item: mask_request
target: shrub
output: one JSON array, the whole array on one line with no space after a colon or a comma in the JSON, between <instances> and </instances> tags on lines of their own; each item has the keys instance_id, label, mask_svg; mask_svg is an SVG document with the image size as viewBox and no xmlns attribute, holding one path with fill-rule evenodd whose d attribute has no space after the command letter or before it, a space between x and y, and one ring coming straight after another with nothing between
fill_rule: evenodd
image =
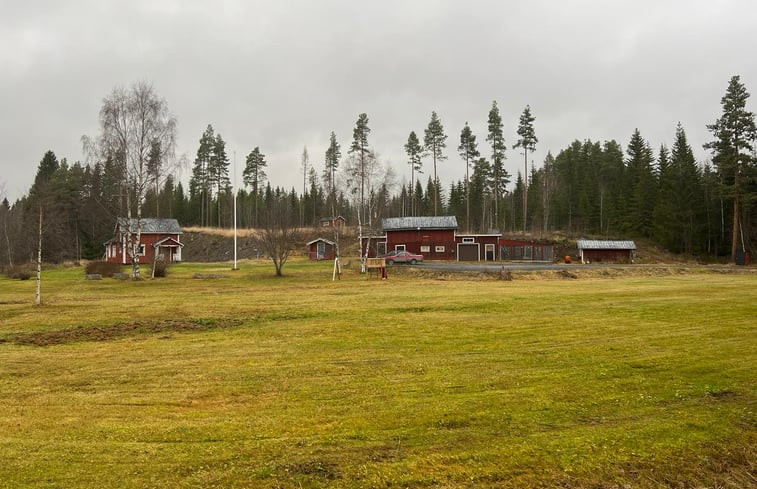
<instances>
[{"instance_id":1,"label":"shrub","mask_svg":"<svg viewBox=\"0 0 757 489\"><path fill-rule=\"evenodd\" d=\"M29 270L18 266L6 268L5 273L6 277L13 279L23 280L27 280L31 278L32 274Z\"/></svg>"},{"instance_id":2,"label":"shrub","mask_svg":"<svg viewBox=\"0 0 757 489\"><path fill-rule=\"evenodd\" d=\"M120 273L121 269L121 264L104 261L91 261L86 264L85 270L86 275L99 274L103 277L113 277L115 273Z\"/></svg>"}]
</instances>

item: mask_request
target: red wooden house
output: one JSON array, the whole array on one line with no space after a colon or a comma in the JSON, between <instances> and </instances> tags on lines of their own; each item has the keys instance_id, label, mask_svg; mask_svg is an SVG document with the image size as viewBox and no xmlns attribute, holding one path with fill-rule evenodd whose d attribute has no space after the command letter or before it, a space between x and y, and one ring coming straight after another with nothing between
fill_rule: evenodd
<instances>
[{"instance_id":1,"label":"red wooden house","mask_svg":"<svg viewBox=\"0 0 757 489\"><path fill-rule=\"evenodd\" d=\"M328 216L320 219L320 227L332 227L341 228L346 225L346 219L341 216Z\"/></svg>"},{"instance_id":2,"label":"red wooden house","mask_svg":"<svg viewBox=\"0 0 757 489\"><path fill-rule=\"evenodd\" d=\"M171 262L181 262L181 250L183 245L180 241L181 229L176 219L152 218L143 218L140 223L141 227L140 247L138 255L140 264L152 263L155 259L156 254ZM137 220L132 218L127 228L127 218L118 218L115 228L114 237L104 243L106 249L105 258L109 262L125 264L132 263L129 256L128 243L129 235L135 235L137 228Z\"/></svg>"}]
</instances>

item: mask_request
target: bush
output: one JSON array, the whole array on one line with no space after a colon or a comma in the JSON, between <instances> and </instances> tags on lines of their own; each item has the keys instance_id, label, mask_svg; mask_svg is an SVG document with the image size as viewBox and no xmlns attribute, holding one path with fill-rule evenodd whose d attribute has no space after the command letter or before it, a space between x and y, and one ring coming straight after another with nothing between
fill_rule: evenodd
<instances>
[{"instance_id":1,"label":"bush","mask_svg":"<svg viewBox=\"0 0 757 489\"><path fill-rule=\"evenodd\" d=\"M86 264L85 270L86 275L99 274L103 277L113 277L117 273L121 273L121 264L104 261L91 261Z\"/></svg>"},{"instance_id":2,"label":"bush","mask_svg":"<svg viewBox=\"0 0 757 489\"><path fill-rule=\"evenodd\" d=\"M153 267L153 276L157 278L159 277L161 278L166 277L168 268L168 261L161 259L159 259L154 262Z\"/></svg>"},{"instance_id":3,"label":"bush","mask_svg":"<svg viewBox=\"0 0 757 489\"><path fill-rule=\"evenodd\" d=\"M11 279L26 280L31 278L32 274L29 270L18 266L13 266L15 267L10 267L5 270L5 276Z\"/></svg>"}]
</instances>

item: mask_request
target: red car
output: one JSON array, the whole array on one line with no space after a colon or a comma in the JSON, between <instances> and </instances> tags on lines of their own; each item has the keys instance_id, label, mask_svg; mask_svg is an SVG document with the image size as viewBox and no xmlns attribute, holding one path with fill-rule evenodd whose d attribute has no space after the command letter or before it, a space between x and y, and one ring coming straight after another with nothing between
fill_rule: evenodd
<instances>
[{"instance_id":1,"label":"red car","mask_svg":"<svg viewBox=\"0 0 757 489\"><path fill-rule=\"evenodd\" d=\"M395 263L408 263L414 265L419 262L423 261L423 255L419 254L415 254L404 250L395 250L386 254L384 258L385 258L386 264L391 265Z\"/></svg>"}]
</instances>

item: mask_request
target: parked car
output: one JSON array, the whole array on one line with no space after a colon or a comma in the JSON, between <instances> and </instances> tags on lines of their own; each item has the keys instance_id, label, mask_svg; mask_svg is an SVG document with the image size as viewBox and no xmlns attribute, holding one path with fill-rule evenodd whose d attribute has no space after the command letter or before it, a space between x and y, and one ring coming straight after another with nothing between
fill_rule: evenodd
<instances>
[{"instance_id":1,"label":"parked car","mask_svg":"<svg viewBox=\"0 0 757 489\"><path fill-rule=\"evenodd\" d=\"M386 254L384 258L385 258L386 264L391 265L395 263L408 263L413 265L419 262L423 261L423 255L419 254L415 254L404 250L395 250Z\"/></svg>"}]
</instances>

